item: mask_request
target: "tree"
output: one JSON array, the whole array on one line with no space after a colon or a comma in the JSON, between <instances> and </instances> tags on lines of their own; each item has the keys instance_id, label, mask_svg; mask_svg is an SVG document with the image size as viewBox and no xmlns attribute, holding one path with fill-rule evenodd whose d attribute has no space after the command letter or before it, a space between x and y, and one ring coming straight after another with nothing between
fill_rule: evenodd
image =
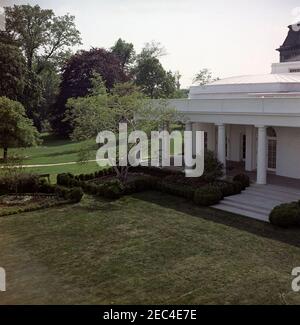
<instances>
[{"instance_id":1,"label":"tree","mask_svg":"<svg viewBox=\"0 0 300 325\"><path fill-rule=\"evenodd\" d=\"M152 98L169 98L173 95L176 90L176 80L171 71L166 72L162 65L156 57L151 57L148 56L144 57L138 57L135 72L135 81L136 85L140 87L144 94Z\"/></svg>"},{"instance_id":2,"label":"tree","mask_svg":"<svg viewBox=\"0 0 300 325\"><path fill-rule=\"evenodd\" d=\"M151 42L153 43L147 43L140 53L137 58L135 69L135 81L136 85L140 87L144 94L152 98L168 98L173 97L177 87L177 81L176 76L170 71L166 71L163 67L158 58L159 57L165 54L165 50L159 44Z\"/></svg>"},{"instance_id":3,"label":"tree","mask_svg":"<svg viewBox=\"0 0 300 325\"><path fill-rule=\"evenodd\" d=\"M205 68L201 70L200 70L198 74L195 77L193 81L193 83L196 83L202 86L203 86L212 82L219 80L219 78L214 78L212 75L211 71Z\"/></svg>"},{"instance_id":4,"label":"tree","mask_svg":"<svg viewBox=\"0 0 300 325\"><path fill-rule=\"evenodd\" d=\"M135 59L135 55L134 46L132 43L128 43L123 40L120 37L117 42L115 44L111 49L112 53L116 55L119 59L123 68L123 69L127 68L133 63Z\"/></svg>"},{"instance_id":5,"label":"tree","mask_svg":"<svg viewBox=\"0 0 300 325\"><path fill-rule=\"evenodd\" d=\"M7 32L12 36L14 40L18 41L24 51L26 58L28 70L31 71L35 68L35 72L40 73L43 69L44 64L50 60L55 60L71 47L81 43L80 34L75 25L75 17L68 14L60 17L55 16L53 11L49 9L42 9L37 5L33 6L27 5L15 5L12 7L5 7L5 27Z\"/></svg>"},{"instance_id":6,"label":"tree","mask_svg":"<svg viewBox=\"0 0 300 325\"><path fill-rule=\"evenodd\" d=\"M3 43L0 41L0 96L5 96L11 99L15 100L19 100L23 93L25 81L25 73L26 71L25 60L20 50L15 46L10 43Z\"/></svg>"},{"instance_id":7,"label":"tree","mask_svg":"<svg viewBox=\"0 0 300 325\"><path fill-rule=\"evenodd\" d=\"M135 85L129 82L115 85L111 92L107 92L103 82L99 76L95 75L92 82L93 86L93 90L90 94L83 98L71 99L68 102L68 111L67 118L73 125L73 131L72 136L73 140L83 140L95 138L100 131L112 131L117 137L119 134L119 123L125 123L129 134L133 131L144 131L149 135L151 131L158 130L161 125L168 123L176 122L182 120L182 115L168 105L166 101L162 102L158 101L154 102L149 100ZM119 156L116 166L114 166L116 173L121 182L126 183L127 180L128 166L120 166L120 158ZM127 157L133 145L128 145L127 152Z\"/></svg>"},{"instance_id":8,"label":"tree","mask_svg":"<svg viewBox=\"0 0 300 325\"><path fill-rule=\"evenodd\" d=\"M27 5L15 5L11 7L5 7L5 31L0 34L0 39L13 42L22 49L26 60L27 72L25 78L25 85L23 95L21 100L26 109L27 115L33 119L35 125L40 131L45 118L45 106L48 107L52 104L53 95L55 97L57 89L49 86L45 81L45 76L49 70L50 65L52 69L51 78L56 79L53 74L58 74L66 59L70 57L71 47L81 43L80 34L75 25L75 17L68 14L63 16L56 16L52 10L48 9L42 9L37 5L33 6ZM48 96L49 90L54 92ZM47 102L50 96L50 102Z\"/></svg>"},{"instance_id":9,"label":"tree","mask_svg":"<svg viewBox=\"0 0 300 325\"><path fill-rule=\"evenodd\" d=\"M128 77L124 72L121 64L118 58L112 53L104 49L94 48L88 51L80 51L69 60L65 66L60 87L60 93L54 108L52 125L55 131L61 135L65 136L71 133L72 128L69 122L63 122L66 109L67 100L70 98L84 97L89 93L92 86L91 79L95 73L100 74L104 82L107 89L109 90L118 82L123 82L129 79Z\"/></svg>"},{"instance_id":10,"label":"tree","mask_svg":"<svg viewBox=\"0 0 300 325\"><path fill-rule=\"evenodd\" d=\"M35 145L37 144L39 139L39 135L31 120L26 116L25 110L21 103L9 99L5 97L0 97L0 145L3 150L3 158L4 162L7 162L8 156L8 148L19 147L25 147Z\"/></svg>"}]
</instances>

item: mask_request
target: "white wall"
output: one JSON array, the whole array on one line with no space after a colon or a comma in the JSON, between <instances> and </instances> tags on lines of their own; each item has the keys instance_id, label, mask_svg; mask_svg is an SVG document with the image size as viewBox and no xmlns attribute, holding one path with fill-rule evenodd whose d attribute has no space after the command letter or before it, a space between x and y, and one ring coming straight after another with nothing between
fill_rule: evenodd
<instances>
[{"instance_id":1,"label":"white wall","mask_svg":"<svg viewBox=\"0 0 300 325\"><path fill-rule=\"evenodd\" d=\"M300 179L300 128L295 128L277 127L275 129L277 133L277 168L276 173L277 175Z\"/></svg>"}]
</instances>

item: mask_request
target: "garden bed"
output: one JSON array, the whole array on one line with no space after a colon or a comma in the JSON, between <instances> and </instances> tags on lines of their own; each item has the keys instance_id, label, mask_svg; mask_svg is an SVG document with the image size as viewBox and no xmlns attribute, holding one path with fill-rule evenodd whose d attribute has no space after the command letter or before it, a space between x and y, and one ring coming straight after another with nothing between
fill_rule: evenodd
<instances>
[{"instance_id":1,"label":"garden bed","mask_svg":"<svg viewBox=\"0 0 300 325\"><path fill-rule=\"evenodd\" d=\"M33 211L50 207L57 206L57 205L69 203L69 201L62 198L60 198L56 195L45 194L41 193L35 194L16 194L12 195L12 194L0 196L0 217L24 212Z\"/></svg>"}]
</instances>

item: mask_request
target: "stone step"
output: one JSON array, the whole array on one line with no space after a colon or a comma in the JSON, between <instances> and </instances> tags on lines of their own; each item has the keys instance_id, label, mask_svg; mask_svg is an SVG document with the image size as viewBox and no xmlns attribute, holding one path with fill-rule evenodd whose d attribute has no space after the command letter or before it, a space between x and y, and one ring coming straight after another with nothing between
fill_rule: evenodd
<instances>
[{"instance_id":1,"label":"stone step","mask_svg":"<svg viewBox=\"0 0 300 325\"><path fill-rule=\"evenodd\" d=\"M281 202L287 202L296 201L300 199L300 196L296 194L292 193L285 192L280 192L272 190L266 190L259 188L252 188L250 187L244 192L252 195L264 197L264 198L269 199L279 200Z\"/></svg>"},{"instance_id":2,"label":"stone step","mask_svg":"<svg viewBox=\"0 0 300 325\"><path fill-rule=\"evenodd\" d=\"M266 222L269 222L269 217L268 219L269 214L257 212L254 212L247 209L244 208L246 207L240 208L233 206L226 203L220 203L220 204L213 206L213 208L232 213L239 215L248 217L254 219Z\"/></svg>"},{"instance_id":3,"label":"stone step","mask_svg":"<svg viewBox=\"0 0 300 325\"><path fill-rule=\"evenodd\" d=\"M244 193L244 194L237 195L229 197L224 198L224 202L226 202L234 204L238 204L241 206L245 207L250 206L255 208L259 210L261 209L267 211L267 212L271 210L276 206L281 204L281 202L277 200L265 200L263 197L259 196L255 197L251 195L248 195L248 193Z\"/></svg>"}]
</instances>

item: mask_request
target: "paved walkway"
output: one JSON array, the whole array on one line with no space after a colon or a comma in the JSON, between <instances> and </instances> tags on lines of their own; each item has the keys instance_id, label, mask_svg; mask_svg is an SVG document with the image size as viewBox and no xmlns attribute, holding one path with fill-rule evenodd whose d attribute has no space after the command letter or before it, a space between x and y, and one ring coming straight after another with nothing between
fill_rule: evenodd
<instances>
[{"instance_id":1,"label":"paved walkway","mask_svg":"<svg viewBox=\"0 0 300 325\"><path fill-rule=\"evenodd\" d=\"M300 189L295 187L274 185L273 184L265 185L260 185L254 184L238 195L232 196L226 198L217 205L213 206L214 208L233 213L256 219L265 222L269 222L269 215L271 211L274 207L283 203L291 202L300 200Z\"/></svg>"}]
</instances>

